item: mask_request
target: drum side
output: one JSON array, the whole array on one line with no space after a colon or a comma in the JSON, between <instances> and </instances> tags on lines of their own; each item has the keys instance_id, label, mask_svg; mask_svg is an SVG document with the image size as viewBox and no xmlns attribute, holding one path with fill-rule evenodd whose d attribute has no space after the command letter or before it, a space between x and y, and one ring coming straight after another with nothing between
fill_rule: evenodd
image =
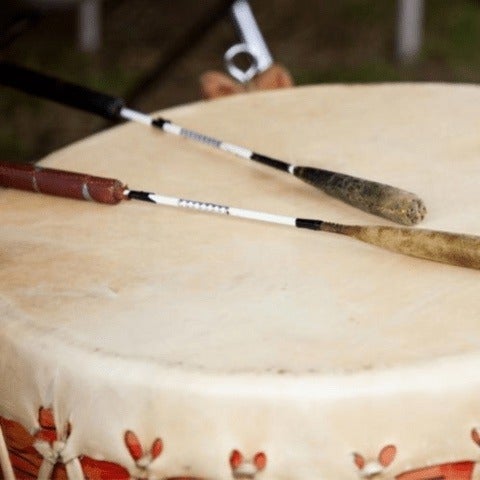
<instances>
[{"instance_id":1,"label":"drum side","mask_svg":"<svg viewBox=\"0 0 480 480\"><path fill-rule=\"evenodd\" d=\"M313 478L344 480L358 475L350 454L360 451L369 463L383 446L395 445L397 456L389 465L375 464L378 474L391 479L414 466L452 464L452 469L435 467L431 475L469 475L467 467L478 452L468 435L480 419L480 355L478 273L396 255L329 235L302 232L185 212L178 213L131 201L112 207L2 190L0 204L4 224L0 232L0 347L0 414L16 473L35 476L44 461L34 443L48 456L63 441L66 459L78 462L85 474L103 479L154 476L161 478L197 476L211 479L247 476L279 480ZM279 156L295 156L299 161L405 186L425 196L431 212L426 227L476 231L479 175L478 109L480 89L426 86L309 88L181 108L169 112L175 119ZM374 220L294 182L255 167L130 124L53 154L44 165L118 177L137 187L250 207L275 212L327 217L348 223L367 223ZM66 471L58 461L51 474L65 479ZM51 409L50 419L38 418L41 409ZM132 162L132 144L136 153L142 162ZM224 120L235 110L235 123Z\"/></svg>"}]
</instances>

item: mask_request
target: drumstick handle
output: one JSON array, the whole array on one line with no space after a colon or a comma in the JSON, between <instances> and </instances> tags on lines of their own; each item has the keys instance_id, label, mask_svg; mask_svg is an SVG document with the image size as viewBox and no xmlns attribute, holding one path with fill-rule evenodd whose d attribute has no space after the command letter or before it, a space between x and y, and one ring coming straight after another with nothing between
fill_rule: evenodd
<instances>
[{"instance_id":1,"label":"drumstick handle","mask_svg":"<svg viewBox=\"0 0 480 480\"><path fill-rule=\"evenodd\" d=\"M0 186L70 198L87 200L109 204L116 204L125 198L124 193L126 186L119 180L60 170L41 167L29 164L16 164L0 162Z\"/></svg>"},{"instance_id":2,"label":"drumstick handle","mask_svg":"<svg viewBox=\"0 0 480 480\"><path fill-rule=\"evenodd\" d=\"M33 165L17 165L0 162L0 186L8 187L71 198L88 200L115 205L124 199L133 198L157 204L188 208L222 214L303 228L330 232L345 235L370 244L396 252L411 256L464 267L480 269L480 237L476 236L446 232L382 226L357 226L337 224L320 220L287 217L207 203L157 195L152 193L130 190L118 180L67 171L45 168Z\"/></svg>"},{"instance_id":3,"label":"drumstick handle","mask_svg":"<svg viewBox=\"0 0 480 480\"><path fill-rule=\"evenodd\" d=\"M480 236L442 231L383 226L365 226L343 225L327 222L323 222L314 228L312 226L306 227L345 235L370 244L395 252L415 257L453 265L476 269L480 269Z\"/></svg>"},{"instance_id":4,"label":"drumstick handle","mask_svg":"<svg viewBox=\"0 0 480 480\"><path fill-rule=\"evenodd\" d=\"M12 87L16 89L35 96L48 99L66 105L92 113L100 115L108 119L119 119L120 110L125 106L124 100L118 97L108 95L68 82L61 80L1 60L0 65L0 84Z\"/></svg>"}]
</instances>

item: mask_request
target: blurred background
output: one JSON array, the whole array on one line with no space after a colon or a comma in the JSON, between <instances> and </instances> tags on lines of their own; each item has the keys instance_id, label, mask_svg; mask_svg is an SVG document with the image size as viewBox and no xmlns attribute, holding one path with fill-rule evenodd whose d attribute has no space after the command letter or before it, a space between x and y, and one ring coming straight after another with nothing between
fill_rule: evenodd
<instances>
[{"instance_id":1,"label":"blurred background","mask_svg":"<svg viewBox=\"0 0 480 480\"><path fill-rule=\"evenodd\" d=\"M205 70L223 70L223 55L228 48L239 39L221 0L83 0L0 0L0 58L113 94L125 96L130 107L149 112L201 99L198 79ZM251 0L250 5L275 60L289 68L296 85L333 82L437 81L448 82L480 82L480 0L408 0L421 5L419 27L401 40L399 0ZM97 117L0 87L0 160L33 161L52 151L109 126L108 122ZM407 42L402 54L400 41Z\"/></svg>"}]
</instances>

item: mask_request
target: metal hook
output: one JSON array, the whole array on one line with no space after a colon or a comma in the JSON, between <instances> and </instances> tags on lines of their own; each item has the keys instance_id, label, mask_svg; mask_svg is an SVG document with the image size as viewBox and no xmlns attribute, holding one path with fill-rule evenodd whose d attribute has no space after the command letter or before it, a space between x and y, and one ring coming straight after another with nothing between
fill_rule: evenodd
<instances>
[{"instance_id":1,"label":"metal hook","mask_svg":"<svg viewBox=\"0 0 480 480\"><path fill-rule=\"evenodd\" d=\"M256 75L260 72L258 59L256 53L245 43L238 43L229 48L225 53L224 58L225 66L231 76L241 83L244 84L249 82ZM249 67L244 70L235 63L235 58L241 54L246 54L251 59L251 63Z\"/></svg>"}]
</instances>

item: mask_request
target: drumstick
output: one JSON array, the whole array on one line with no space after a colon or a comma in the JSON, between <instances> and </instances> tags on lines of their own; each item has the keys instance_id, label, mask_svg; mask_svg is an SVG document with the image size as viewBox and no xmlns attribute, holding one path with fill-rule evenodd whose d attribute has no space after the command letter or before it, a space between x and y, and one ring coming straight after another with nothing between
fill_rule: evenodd
<instances>
[{"instance_id":1,"label":"drumstick","mask_svg":"<svg viewBox=\"0 0 480 480\"><path fill-rule=\"evenodd\" d=\"M109 204L117 204L123 200L134 199L174 207L185 208L294 227L342 234L385 249L411 256L459 266L480 269L480 237L471 235L403 227L375 226L361 226L337 224L318 219L299 218L273 214L199 201L161 195L154 193L135 190L131 190L119 180L54 169L44 168L32 165L19 165L0 163L0 186L13 188L60 196L94 201Z\"/></svg>"},{"instance_id":2,"label":"drumstick","mask_svg":"<svg viewBox=\"0 0 480 480\"><path fill-rule=\"evenodd\" d=\"M272 157L261 154L240 146L225 142L180 126L162 117L154 118L126 107L123 99L94 91L90 89L44 75L34 71L5 62L0 62L0 83L34 95L48 99L102 116L111 120L125 119L158 128L165 132L190 139L233 154L244 159L248 159L290 174L340 200L362 210L405 225L414 225L423 219L426 213L425 205L417 195L392 186L332 171L306 166L297 166Z\"/></svg>"}]
</instances>

